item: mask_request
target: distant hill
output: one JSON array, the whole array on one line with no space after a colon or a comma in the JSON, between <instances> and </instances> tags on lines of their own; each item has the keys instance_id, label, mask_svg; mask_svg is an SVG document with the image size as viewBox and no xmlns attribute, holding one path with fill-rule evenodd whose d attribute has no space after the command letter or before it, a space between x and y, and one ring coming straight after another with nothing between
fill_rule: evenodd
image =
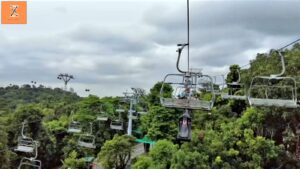
<instances>
[{"instance_id":1,"label":"distant hill","mask_svg":"<svg viewBox=\"0 0 300 169\"><path fill-rule=\"evenodd\" d=\"M65 91L59 88L53 88L55 89L45 87L41 85L37 87L37 86L26 84L25 84L21 86L16 85L12 85L5 87L0 87L0 111L13 110L18 106L16 105L22 104L35 103L42 104L48 107L49 106L57 104L55 103L68 102L76 102L82 99L75 93Z\"/></svg>"}]
</instances>

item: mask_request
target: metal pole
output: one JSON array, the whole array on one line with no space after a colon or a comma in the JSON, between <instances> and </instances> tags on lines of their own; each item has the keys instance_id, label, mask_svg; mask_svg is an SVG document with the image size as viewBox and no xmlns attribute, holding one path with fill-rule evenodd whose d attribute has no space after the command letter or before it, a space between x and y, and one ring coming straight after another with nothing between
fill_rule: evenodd
<instances>
[{"instance_id":1,"label":"metal pole","mask_svg":"<svg viewBox=\"0 0 300 169\"><path fill-rule=\"evenodd\" d=\"M130 107L129 111L128 124L127 134L130 135L132 135L132 117L133 113L132 115L133 111L132 108L133 110L133 103L134 99L133 101L134 98L131 98L130 101Z\"/></svg>"}]
</instances>

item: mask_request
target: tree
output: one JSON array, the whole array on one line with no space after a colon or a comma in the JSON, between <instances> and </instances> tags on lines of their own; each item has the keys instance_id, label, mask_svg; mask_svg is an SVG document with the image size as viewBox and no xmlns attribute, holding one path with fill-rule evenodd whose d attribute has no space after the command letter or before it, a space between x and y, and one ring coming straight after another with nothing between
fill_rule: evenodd
<instances>
[{"instance_id":1,"label":"tree","mask_svg":"<svg viewBox=\"0 0 300 169\"><path fill-rule=\"evenodd\" d=\"M133 169L169 169L171 165L171 161L173 156L176 152L178 150L178 146L167 140L159 140L151 150L148 156L143 156L139 158L138 158L137 162L133 165Z\"/></svg>"},{"instance_id":2,"label":"tree","mask_svg":"<svg viewBox=\"0 0 300 169\"><path fill-rule=\"evenodd\" d=\"M139 157L137 162L135 163L134 164L132 168L133 169L148 169L152 167L153 167L153 162L151 157L147 156L142 156L140 157Z\"/></svg>"},{"instance_id":3,"label":"tree","mask_svg":"<svg viewBox=\"0 0 300 169\"><path fill-rule=\"evenodd\" d=\"M78 153L76 151L72 151L66 159L64 160L63 165L63 169L86 169L86 165L84 160L82 158L78 159Z\"/></svg>"},{"instance_id":4,"label":"tree","mask_svg":"<svg viewBox=\"0 0 300 169\"><path fill-rule=\"evenodd\" d=\"M0 168L9 168L10 163L9 162L9 150L7 148L7 135L6 131L5 131L3 126L0 125L0 162L1 166Z\"/></svg>"},{"instance_id":5,"label":"tree","mask_svg":"<svg viewBox=\"0 0 300 169\"><path fill-rule=\"evenodd\" d=\"M209 158L208 155L204 154L200 154L200 153L196 151L192 152L189 151L179 150L173 156L172 160L171 169L207 169L211 168L206 164L210 163L208 161Z\"/></svg>"},{"instance_id":6,"label":"tree","mask_svg":"<svg viewBox=\"0 0 300 169\"><path fill-rule=\"evenodd\" d=\"M171 165L171 160L173 155L174 155L178 148L178 146L173 144L173 143L167 140L162 140L158 141L150 152L149 154L152 159L155 166L157 166L157 168L169 168Z\"/></svg>"},{"instance_id":7,"label":"tree","mask_svg":"<svg viewBox=\"0 0 300 169\"><path fill-rule=\"evenodd\" d=\"M147 134L152 140L167 139L171 140L175 140L175 139L177 135L177 122L179 117L179 113L172 109L165 108L160 106L151 106L148 112L148 114L142 116L141 121L142 129L147 132Z\"/></svg>"},{"instance_id":8,"label":"tree","mask_svg":"<svg viewBox=\"0 0 300 169\"><path fill-rule=\"evenodd\" d=\"M120 135L115 135L113 139L105 142L99 154L98 155L98 159L103 165L106 169L112 169L110 168L121 169L125 169L127 165L131 158L131 154L133 150L134 142L134 138L130 136L125 135L119 136Z\"/></svg>"},{"instance_id":9,"label":"tree","mask_svg":"<svg viewBox=\"0 0 300 169\"><path fill-rule=\"evenodd\" d=\"M151 104L152 105L156 105L156 106L160 105L160 91L162 86L162 82L157 82L150 90L150 94L148 95L149 101ZM171 97L173 90L171 85L169 84L164 84L164 93L163 97Z\"/></svg>"}]
</instances>

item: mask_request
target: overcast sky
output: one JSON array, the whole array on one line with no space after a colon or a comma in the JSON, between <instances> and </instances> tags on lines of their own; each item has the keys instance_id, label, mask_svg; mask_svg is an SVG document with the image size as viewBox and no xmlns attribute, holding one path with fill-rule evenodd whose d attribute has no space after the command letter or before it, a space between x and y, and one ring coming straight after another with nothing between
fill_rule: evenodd
<instances>
[{"instance_id":1,"label":"overcast sky","mask_svg":"<svg viewBox=\"0 0 300 169\"><path fill-rule=\"evenodd\" d=\"M122 92L131 87L140 87L147 90L155 83L162 80L163 76L168 73L176 73L175 64L177 55L176 50L176 44L186 42L186 0L139 0L59 1L49 1L28 1L28 25L0 25L0 71L1 85L30 83L31 79L40 84L53 87L62 87L63 83L56 79L58 73L66 73L73 74L76 79L70 82L69 86L74 88L76 92L82 96L86 95L84 88L90 89L92 94L103 96L111 96L122 95ZM243 0L237 1L204 1L190 0L190 11L191 67L203 69L203 73L212 75L227 74L229 64L237 64L244 65L254 58L257 53L266 52L271 48L277 48L300 37L300 1L275 1L267 0L247 1ZM186 62L181 62L184 67Z\"/></svg>"}]
</instances>

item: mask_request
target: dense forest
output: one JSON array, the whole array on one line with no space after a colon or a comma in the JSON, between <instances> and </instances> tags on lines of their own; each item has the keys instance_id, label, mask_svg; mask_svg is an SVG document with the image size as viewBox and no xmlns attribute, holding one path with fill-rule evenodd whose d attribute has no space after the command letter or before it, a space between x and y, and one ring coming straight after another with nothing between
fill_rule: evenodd
<instances>
[{"instance_id":1,"label":"dense forest","mask_svg":"<svg viewBox=\"0 0 300 169\"><path fill-rule=\"evenodd\" d=\"M124 101L122 97L99 97L92 95L83 98L74 93L57 88L53 89L42 86L26 85L21 86L13 85L0 88L0 169L17 168L22 157L33 157L33 154L14 151L20 137L23 121L25 135L38 142L38 154L37 159L42 161L42 168L48 169L59 168L83 169L88 167L89 157L93 159L94 163L101 163L104 168L125 169L130 162L133 169L204 169L243 168L247 169L270 168L295 169L300 168L300 150L299 146L300 128L300 112L299 108L294 109L269 107L251 107L246 100L224 100L218 94L212 111L194 110L192 116L192 140L188 142L177 142L178 118L182 113L182 109L171 109L163 107L160 103L159 94L162 83L158 81L150 90L140 97L140 101L135 108L138 112L147 110L147 114L139 114L138 119L133 121L133 136L126 136L126 130L117 131L110 129L109 125L112 120L120 118L125 122L129 119L126 112L130 109L128 102ZM281 71L279 55L270 50L270 54L257 54L256 58L250 61L250 68L243 69L238 65L232 65L225 81L230 82L237 78L237 72L241 73L241 81L245 88L234 92L239 95L245 94L249 88L253 77L261 75L267 76ZM294 77L297 81L297 92L300 93L299 81L300 77L300 44L295 44L291 49L287 49L283 52L286 63L286 72L284 76ZM147 138L155 142L149 152L130 160L136 138ZM83 133L89 133L95 136L95 149L78 146L78 141ZM71 133L67 132L69 125L75 121L80 122L82 129L82 133ZM104 122L96 119L103 111L110 118ZM127 111L120 115L115 110L121 107ZM222 92L227 92L228 88L224 88ZM169 88L169 94L174 90ZM288 91L282 95L288 95Z\"/></svg>"}]
</instances>

